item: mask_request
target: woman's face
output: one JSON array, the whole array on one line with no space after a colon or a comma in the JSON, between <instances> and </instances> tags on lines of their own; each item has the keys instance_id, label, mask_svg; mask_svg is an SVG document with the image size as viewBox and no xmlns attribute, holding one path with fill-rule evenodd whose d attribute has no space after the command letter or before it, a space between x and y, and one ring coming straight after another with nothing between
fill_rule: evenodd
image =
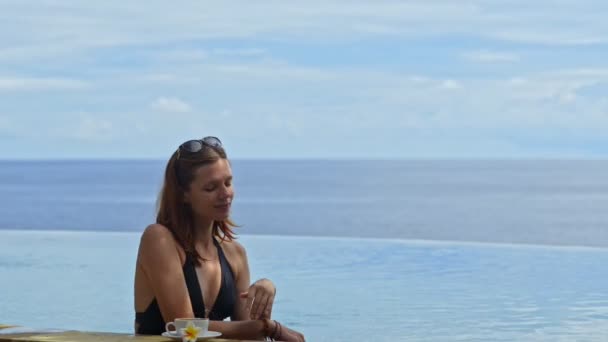
<instances>
[{"instance_id":1,"label":"woman's face","mask_svg":"<svg viewBox=\"0 0 608 342\"><path fill-rule=\"evenodd\" d=\"M194 213L200 218L217 221L227 219L229 216L231 205L234 195L234 191L232 185L232 172L228 160L221 158L213 163L199 167L195 172L193 181L190 185L189 189L184 195L185 201L190 204Z\"/></svg>"}]
</instances>

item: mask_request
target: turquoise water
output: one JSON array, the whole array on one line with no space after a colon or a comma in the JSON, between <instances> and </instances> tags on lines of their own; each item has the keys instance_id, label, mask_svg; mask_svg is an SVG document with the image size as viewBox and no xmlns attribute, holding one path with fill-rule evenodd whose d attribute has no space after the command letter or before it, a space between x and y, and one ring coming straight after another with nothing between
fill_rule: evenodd
<instances>
[{"instance_id":1,"label":"turquoise water","mask_svg":"<svg viewBox=\"0 0 608 342\"><path fill-rule=\"evenodd\" d=\"M595 248L527 246L396 240L263 236L243 235L240 240L248 250L253 278L268 277L274 280L278 287L274 318L305 333L309 341L604 341L608 335L608 278L606 274L608 250ZM0 230L0 322L39 328L58 328L120 332L132 332L133 273L139 233L128 232L38 231Z\"/></svg>"}]
</instances>

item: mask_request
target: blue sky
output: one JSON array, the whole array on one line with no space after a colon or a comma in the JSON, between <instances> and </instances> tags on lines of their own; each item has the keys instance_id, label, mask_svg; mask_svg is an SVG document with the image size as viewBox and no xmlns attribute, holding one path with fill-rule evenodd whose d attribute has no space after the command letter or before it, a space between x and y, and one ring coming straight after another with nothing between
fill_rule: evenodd
<instances>
[{"instance_id":1,"label":"blue sky","mask_svg":"<svg viewBox=\"0 0 608 342\"><path fill-rule=\"evenodd\" d=\"M222 138L232 158L426 158L605 158L608 154L608 27L603 14L608 12L607 1L317 1L295 2L278 1L166 2L3 0L0 13L0 159L97 158L144 158L165 159L184 140L212 134Z\"/></svg>"}]
</instances>

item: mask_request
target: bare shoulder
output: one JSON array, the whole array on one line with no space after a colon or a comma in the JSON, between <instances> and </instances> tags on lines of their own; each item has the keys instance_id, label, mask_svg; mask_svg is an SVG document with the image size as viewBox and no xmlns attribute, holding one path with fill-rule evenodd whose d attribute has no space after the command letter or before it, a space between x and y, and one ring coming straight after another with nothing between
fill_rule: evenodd
<instances>
[{"instance_id":1,"label":"bare shoulder","mask_svg":"<svg viewBox=\"0 0 608 342\"><path fill-rule=\"evenodd\" d=\"M163 225L154 223L148 226L141 235L139 250L140 255L144 254L165 254L163 255L178 253L179 250L178 245L170 230Z\"/></svg>"},{"instance_id":2,"label":"bare shoulder","mask_svg":"<svg viewBox=\"0 0 608 342\"><path fill-rule=\"evenodd\" d=\"M237 278L239 278L242 273L248 271L248 262L245 248L242 244L235 240L230 241L225 241L221 243L222 248L231 267Z\"/></svg>"},{"instance_id":3,"label":"bare shoulder","mask_svg":"<svg viewBox=\"0 0 608 342\"><path fill-rule=\"evenodd\" d=\"M154 223L148 226L144 231L141 237L141 242L142 246L147 245L161 246L167 244L173 245L175 241L169 229L163 225Z\"/></svg>"},{"instance_id":4,"label":"bare shoulder","mask_svg":"<svg viewBox=\"0 0 608 342\"><path fill-rule=\"evenodd\" d=\"M225 253L227 254L233 259L243 260L246 259L246 251L243 245L239 242L235 240L229 241L228 242L227 240L222 242L222 246Z\"/></svg>"}]
</instances>

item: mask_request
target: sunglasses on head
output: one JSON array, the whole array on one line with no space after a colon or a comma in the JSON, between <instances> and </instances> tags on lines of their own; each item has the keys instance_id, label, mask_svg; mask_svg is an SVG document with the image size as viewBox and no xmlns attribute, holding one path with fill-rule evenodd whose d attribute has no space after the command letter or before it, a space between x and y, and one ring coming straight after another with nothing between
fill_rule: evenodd
<instances>
[{"instance_id":1,"label":"sunglasses on head","mask_svg":"<svg viewBox=\"0 0 608 342\"><path fill-rule=\"evenodd\" d=\"M177 153L177 159L179 159L182 152L191 153L196 153L201 151L204 147L221 148L222 144L218 137L209 136L198 140L190 140L185 142L179 146Z\"/></svg>"}]
</instances>

